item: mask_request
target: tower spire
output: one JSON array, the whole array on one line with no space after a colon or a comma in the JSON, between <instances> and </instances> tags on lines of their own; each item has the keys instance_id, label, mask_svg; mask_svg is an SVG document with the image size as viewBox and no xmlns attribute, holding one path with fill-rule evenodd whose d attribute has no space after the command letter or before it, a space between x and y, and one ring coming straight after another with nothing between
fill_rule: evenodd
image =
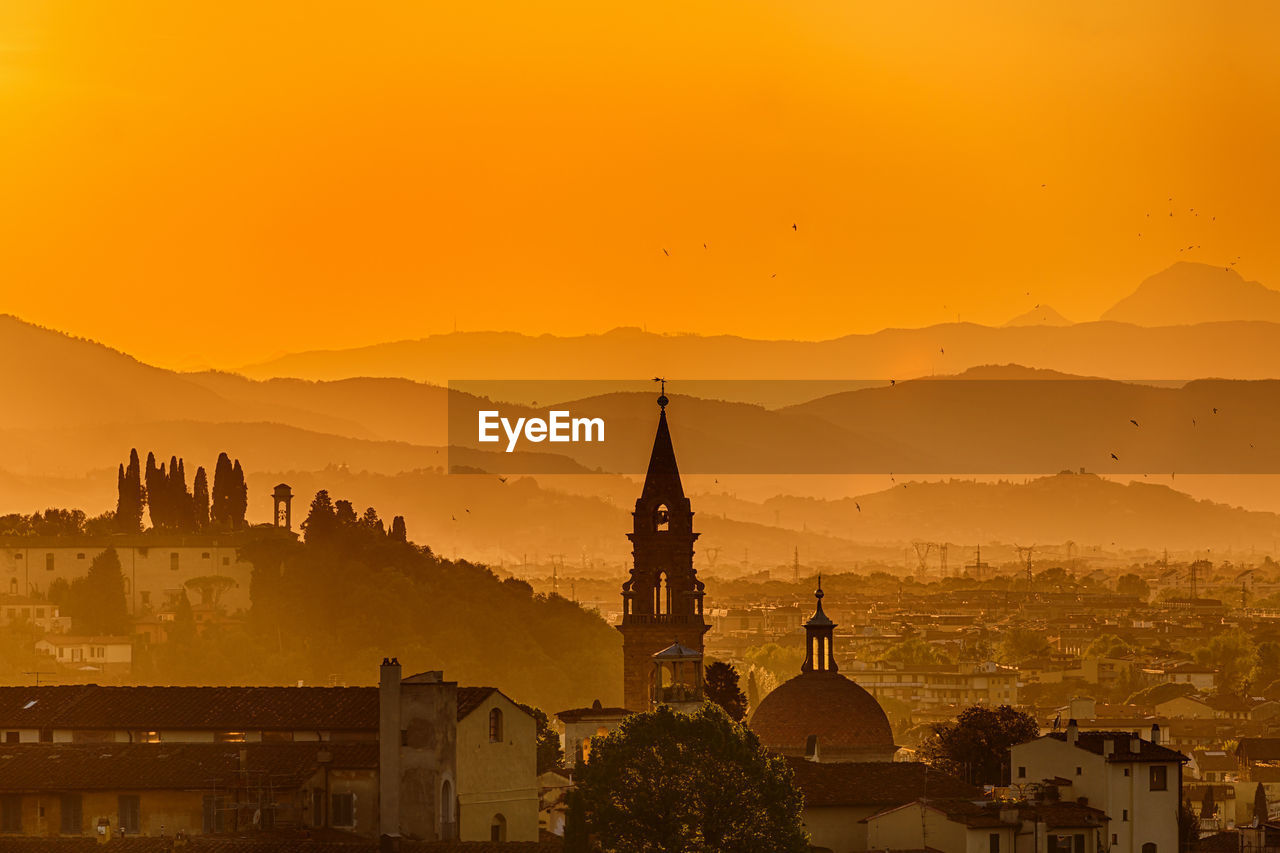
<instances>
[{"instance_id":1,"label":"tower spire","mask_svg":"<svg viewBox=\"0 0 1280 853\"><path fill-rule=\"evenodd\" d=\"M665 411L669 401L664 392L657 400L660 407L660 414L642 493L642 499L660 496L669 500L685 498ZM665 387L665 380L658 379Z\"/></svg>"},{"instance_id":2,"label":"tower spire","mask_svg":"<svg viewBox=\"0 0 1280 853\"><path fill-rule=\"evenodd\" d=\"M835 660L833 646L833 636L836 625L825 613L822 606L824 595L821 585L821 573L818 577L818 586L814 594L816 602L815 612L805 624L806 638L806 658L802 667L802 673L817 672L836 672L838 668Z\"/></svg>"}]
</instances>

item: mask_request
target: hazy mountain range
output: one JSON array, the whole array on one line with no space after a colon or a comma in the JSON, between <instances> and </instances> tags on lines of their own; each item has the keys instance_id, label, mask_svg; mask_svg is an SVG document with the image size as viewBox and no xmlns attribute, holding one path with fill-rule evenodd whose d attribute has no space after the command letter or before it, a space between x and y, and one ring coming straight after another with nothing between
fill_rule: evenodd
<instances>
[{"instance_id":1,"label":"hazy mountain range","mask_svg":"<svg viewBox=\"0 0 1280 853\"><path fill-rule=\"evenodd\" d=\"M817 342L753 340L734 336L660 335L625 327L602 334L565 337L498 332L455 333L351 349L304 352L245 367L238 372L257 378L284 376L323 380L363 376L400 377L439 383L464 379L572 378L611 379L660 374L680 378L813 379L898 379L959 372L979 365L1015 363L1082 375L1124 379L1259 378L1280 377L1280 348L1273 345L1280 320L1280 293L1217 266L1181 262L1143 282L1136 291L1105 312L1099 322L1070 323L1041 305L1000 328L953 322L917 329L893 329Z\"/></svg>"},{"instance_id":2,"label":"hazy mountain range","mask_svg":"<svg viewBox=\"0 0 1280 853\"><path fill-rule=\"evenodd\" d=\"M251 478L250 518L265 519L268 489L283 478L305 502L318 487L408 519L414 538L446 551L509 563L559 552L606 563L625 560L633 480L585 471L639 472L647 459L656 412L651 391L592 394L568 403L575 412L605 417L611 431L606 445L527 446L521 454L458 444L474 432L475 412L494 404L477 395L414 380L423 377L645 377L654 375L797 379L876 379L832 390L825 385L759 386L760 404L748 402L754 386L740 383L721 395L714 384L671 381L671 425L685 472L812 473L883 471L883 484L846 501L796 496L747 501L704 481L696 501L704 555L751 553L751 563L786 563L793 549L836 563L896 556L911 538L972 543L1021 537L1119 547L1274 547L1279 517L1197 500L1165 486L1116 483L1078 473L1015 483L912 482L915 474L1079 471L1113 474L1280 471L1280 383L1254 380L1280 376L1279 324L1259 307L1273 292L1219 268L1181 264L1148 280L1112 311L1163 318L1152 306L1206 280L1253 312L1195 325L1149 327L1112 321L1055 326L1045 305L1044 324L995 328L956 324L815 342L756 341L733 337L663 336L628 330L571 338L493 333L456 334L339 352L298 354L249 371L257 376L293 371L304 377L257 379L226 373L177 373L147 365L102 345L0 316L0 353L12 367L0 379L7 406L0 413L0 511L30 511L53 502L99 512L114 505L114 467L134 447L208 466L222 449L241 459ZM1100 377L1215 377L1183 383L1122 382ZM512 416L545 414L545 401L501 406ZM488 475L446 476L450 466Z\"/></svg>"}]
</instances>

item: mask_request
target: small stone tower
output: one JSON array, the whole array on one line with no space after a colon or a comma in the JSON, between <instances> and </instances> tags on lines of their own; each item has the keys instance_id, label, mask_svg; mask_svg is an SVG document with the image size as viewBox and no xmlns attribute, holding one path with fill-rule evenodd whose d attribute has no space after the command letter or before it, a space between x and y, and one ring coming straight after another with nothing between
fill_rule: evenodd
<instances>
[{"instance_id":1,"label":"small stone tower","mask_svg":"<svg viewBox=\"0 0 1280 853\"><path fill-rule=\"evenodd\" d=\"M291 531L291 501L293 496L290 487L282 482L275 487L272 494L274 511L273 512L273 525Z\"/></svg>"}]
</instances>

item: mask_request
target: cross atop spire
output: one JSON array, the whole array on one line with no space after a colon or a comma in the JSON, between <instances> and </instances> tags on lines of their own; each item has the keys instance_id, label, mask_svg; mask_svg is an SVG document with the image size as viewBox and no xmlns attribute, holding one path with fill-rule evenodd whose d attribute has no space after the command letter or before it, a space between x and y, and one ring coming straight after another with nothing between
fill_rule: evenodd
<instances>
[{"instance_id":1,"label":"cross atop spire","mask_svg":"<svg viewBox=\"0 0 1280 853\"><path fill-rule=\"evenodd\" d=\"M656 400L663 411L670 401L665 394L665 377L654 377L653 381L654 381L660 384L660 395Z\"/></svg>"}]
</instances>

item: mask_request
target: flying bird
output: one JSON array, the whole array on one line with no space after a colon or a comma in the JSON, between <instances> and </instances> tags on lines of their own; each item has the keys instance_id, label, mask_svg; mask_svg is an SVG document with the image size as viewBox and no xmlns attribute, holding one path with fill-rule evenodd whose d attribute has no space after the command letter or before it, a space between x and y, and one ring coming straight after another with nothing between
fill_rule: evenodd
<instances>
[{"instance_id":1,"label":"flying bird","mask_svg":"<svg viewBox=\"0 0 1280 853\"><path fill-rule=\"evenodd\" d=\"M1140 426L1139 425L1138 421L1135 419L1130 419L1130 423L1131 423L1136 427Z\"/></svg>"},{"instance_id":2,"label":"flying bird","mask_svg":"<svg viewBox=\"0 0 1280 853\"><path fill-rule=\"evenodd\" d=\"M855 501L855 506L858 512L862 512L861 511L860 503L856 502Z\"/></svg>"},{"instance_id":3,"label":"flying bird","mask_svg":"<svg viewBox=\"0 0 1280 853\"><path fill-rule=\"evenodd\" d=\"M456 515L451 515L451 520L456 522Z\"/></svg>"},{"instance_id":4,"label":"flying bird","mask_svg":"<svg viewBox=\"0 0 1280 853\"><path fill-rule=\"evenodd\" d=\"M797 224L795 223L794 222L792 227L794 232L795 231L798 230Z\"/></svg>"},{"instance_id":5,"label":"flying bird","mask_svg":"<svg viewBox=\"0 0 1280 853\"><path fill-rule=\"evenodd\" d=\"M890 381L891 383L891 387L896 385L896 381L895 379L891 379Z\"/></svg>"},{"instance_id":6,"label":"flying bird","mask_svg":"<svg viewBox=\"0 0 1280 853\"><path fill-rule=\"evenodd\" d=\"M664 248L663 250L664 256L669 256L669 254L668 250Z\"/></svg>"},{"instance_id":7,"label":"flying bird","mask_svg":"<svg viewBox=\"0 0 1280 853\"><path fill-rule=\"evenodd\" d=\"M703 244L704 250L707 249L707 244L705 243Z\"/></svg>"},{"instance_id":8,"label":"flying bird","mask_svg":"<svg viewBox=\"0 0 1280 853\"><path fill-rule=\"evenodd\" d=\"M771 276L771 278L776 278L777 273L773 273Z\"/></svg>"},{"instance_id":9,"label":"flying bird","mask_svg":"<svg viewBox=\"0 0 1280 853\"><path fill-rule=\"evenodd\" d=\"M1218 412L1218 408L1215 407L1212 409L1212 413L1216 415Z\"/></svg>"},{"instance_id":10,"label":"flying bird","mask_svg":"<svg viewBox=\"0 0 1280 853\"><path fill-rule=\"evenodd\" d=\"M1118 457L1114 452L1110 454L1110 455L1113 460L1118 461Z\"/></svg>"},{"instance_id":11,"label":"flying bird","mask_svg":"<svg viewBox=\"0 0 1280 853\"><path fill-rule=\"evenodd\" d=\"M503 476L499 476L498 479L500 483L504 484L506 483L508 478Z\"/></svg>"}]
</instances>

